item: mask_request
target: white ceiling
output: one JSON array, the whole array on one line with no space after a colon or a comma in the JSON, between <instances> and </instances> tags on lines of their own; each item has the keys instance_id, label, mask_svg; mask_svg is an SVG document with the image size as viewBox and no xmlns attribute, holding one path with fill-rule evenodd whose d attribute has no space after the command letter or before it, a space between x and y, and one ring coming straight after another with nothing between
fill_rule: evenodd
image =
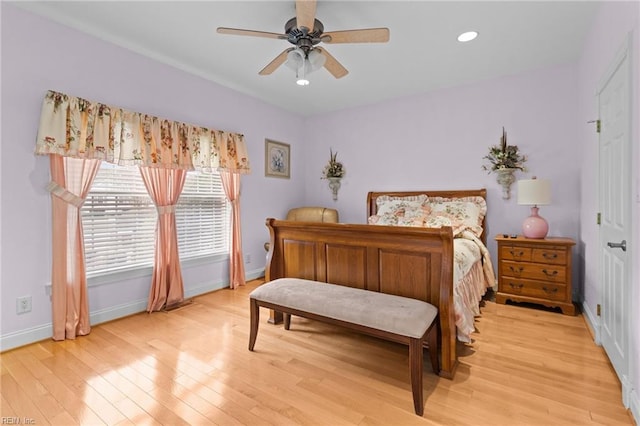
<instances>
[{"instance_id":1,"label":"white ceiling","mask_svg":"<svg viewBox=\"0 0 640 426\"><path fill-rule=\"evenodd\" d=\"M283 33L285 21L295 16L294 1L237 1L118 1L19 2L15 5L116 44L291 111L307 116L506 75L577 61L587 32L599 3L589 1L318 1L317 16L327 31L381 27L390 28L390 41L385 44L322 44L326 49L350 71L343 79L334 79L324 68L308 76L312 84L305 87L296 86L294 72L283 65L270 76L259 76L257 72L291 44L282 40L216 34L219 26ZM479 31L479 38L469 43L459 43L455 37L467 30Z\"/></svg>"}]
</instances>

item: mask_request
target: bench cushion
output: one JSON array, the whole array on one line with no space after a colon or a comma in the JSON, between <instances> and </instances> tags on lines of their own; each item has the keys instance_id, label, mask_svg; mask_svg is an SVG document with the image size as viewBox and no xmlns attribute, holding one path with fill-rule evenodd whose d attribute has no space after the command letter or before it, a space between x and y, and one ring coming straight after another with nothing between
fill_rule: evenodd
<instances>
[{"instance_id":1,"label":"bench cushion","mask_svg":"<svg viewBox=\"0 0 640 426\"><path fill-rule=\"evenodd\" d=\"M250 297L262 301L281 306L393 333L414 338L422 338L437 315L437 308L425 301L343 286L295 278L280 278L262 285L251 292Z\"/></svg>"}]
</instances>

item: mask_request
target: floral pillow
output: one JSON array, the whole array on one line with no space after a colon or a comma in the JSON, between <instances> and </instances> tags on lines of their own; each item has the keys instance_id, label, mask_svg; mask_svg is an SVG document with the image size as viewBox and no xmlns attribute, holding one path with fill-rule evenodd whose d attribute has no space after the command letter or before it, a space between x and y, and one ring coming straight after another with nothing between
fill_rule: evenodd
<instances>
[{"instance_id":1,"label":"floral pillow","mask_svg":"<svg viewBox=\"0 0 640 426\"><path fill-rule=\"evenodd\" d=\"M452 226L452 222L450 218L442 215L434 215L432 214L425 219L424 225L425 227L434 228L440 228L444 226ZM455 231L454 234L455 236Z\"/></svg>"},{"instance_id":2,"label":"floral pillow","mask_svg":"<svg viewBox=\"0 0 640 426\"><path fill-rule=\"evenodd\" d=\"M426 216L424 215L407 216L396 214L387 214L383 215L373 215L368 218L368 224L375 225L402 226L424 227Z\"/></svg>"},{"instance_id":3,"label":"floral pillow","mask_svg":"<svg viewBox=\"0 0 640 426\"><path fill-rule=\"evenodd\" d=\"M479 238L483 231L482 224L487 210L485 198L473 196L454 199L438 197L430 198L429 203L431 207L431 213L425 223L442 224L439 226L452 226L453 230L454 236L459 234L465 230L469 230Z\"/></svg>"},{"instance_id":4,"label":"floral pillow","mask_svg":"<svg viewBox=\"0 0 640 426\"><path fill-rule=\"evenodd\" d=\"M479 238L483 231L482 224L487 210L485 198L475 196L458 198L430 197L423 195L419 196L399 197L382 196L377 198L378 213L368 218L368 224L395 226L410 226L436 228L451 226L455 237L459 235L467 229Z\"/></svg>"},{"instance_id":5,"label":"floral pillow","mask_svg":"<svg viewBox=\"0 0 640 426\"><path fill-rule=\"evenodd\" d=\"M378 197L376 201L377 207L377 216L383 216L389 214L393 214L401 216L413 216L425 214L425 209L429 210L430 208L427 196L423 194L415 196L399 197L394 197L385 195Z\"/></svg>"}]
</instances>

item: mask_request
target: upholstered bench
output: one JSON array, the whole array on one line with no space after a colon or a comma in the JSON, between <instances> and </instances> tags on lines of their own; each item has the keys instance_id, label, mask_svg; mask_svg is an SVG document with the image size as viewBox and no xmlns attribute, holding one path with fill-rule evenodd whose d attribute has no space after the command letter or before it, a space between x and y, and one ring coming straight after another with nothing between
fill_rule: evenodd
<instances>
[{"instance_id":1,"label":"upholstered bench","mask_svg":"<svg viewBox=\"0 0 640 426\"><path fill-rule=\"evenodd\" d=\"M428 345L433 372L439 374L437 308L426 302L414 299L320 282L294 278L281 278L261 285L250 293L250 331L249 350L253 351L257 337L260 306L284 313L284 328L289 331L292 314L311 319L338 325L377 337L408 345L410 372L415 412L419 415L423 415L424 408L423 391L423 348L425 341Z\"/></svg>"}]
</instances>

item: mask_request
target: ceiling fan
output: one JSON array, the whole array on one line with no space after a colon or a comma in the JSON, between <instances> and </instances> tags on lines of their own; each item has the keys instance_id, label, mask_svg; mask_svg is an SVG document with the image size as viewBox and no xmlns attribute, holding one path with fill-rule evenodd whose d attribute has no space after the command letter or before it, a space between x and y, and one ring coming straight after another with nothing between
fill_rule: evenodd
<instances>
[{"instance_id":1,"label":"ceiling fan","mask_svg":"<svg viewBox=\"0 0 640 426\"><path fill-rule=\"evenodd\" d=\"M284 34L251 30L220 27L216 28L218 33L225 34L271 38L285 40L296 46L286 49L262 69L258 74L263 75L269 75L285 62L298 72L302 72L302 83L298 79L298 84L308 84L308 80L304 79L304 74L323 66L336 78L344 77L348 73L347 69L322 47L318 46L319 43L367 43L376 42L383 43L389 41L389 28L377 28L324 32L324 26L316 17L316 0L296 0L296 16L286 22Z\"/></svg>"}]
</instances>

